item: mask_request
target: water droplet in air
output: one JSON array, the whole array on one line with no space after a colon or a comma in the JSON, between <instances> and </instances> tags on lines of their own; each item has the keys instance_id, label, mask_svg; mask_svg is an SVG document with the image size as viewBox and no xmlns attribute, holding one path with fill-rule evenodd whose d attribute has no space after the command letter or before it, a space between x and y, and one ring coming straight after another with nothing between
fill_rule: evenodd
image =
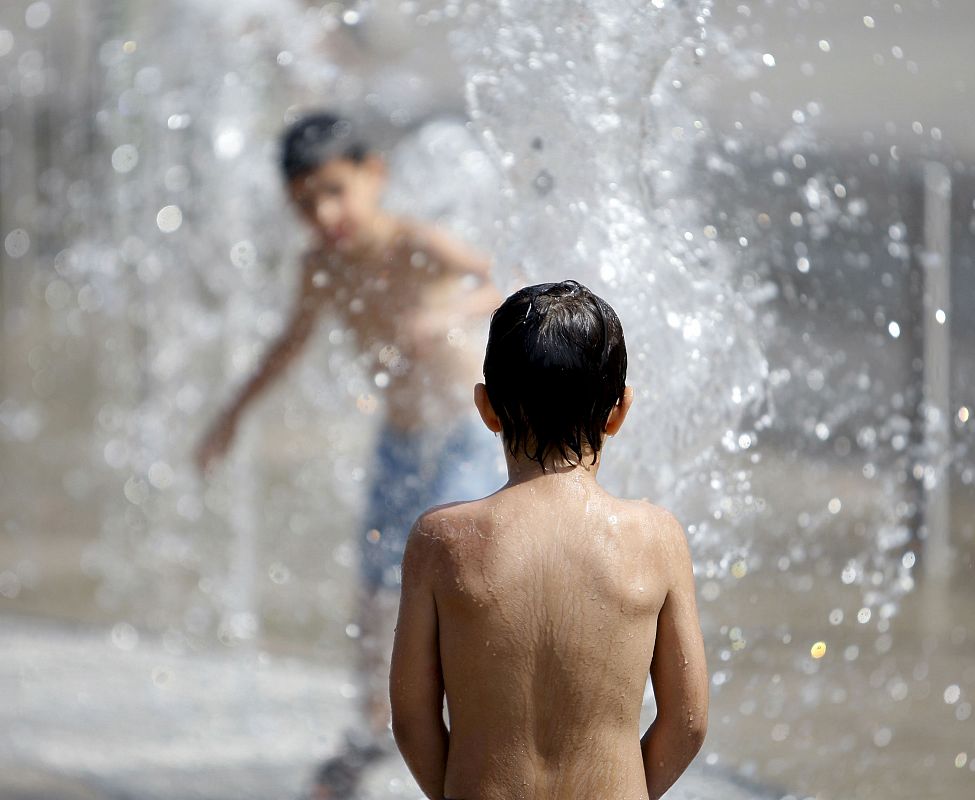
<instances>
[{"instance_id":1,"label":"water droplet in air","mask_svg":"<svg viewBox=\"0 0 975 800\"><path fill-rule=\"evenodd\" d=\"M30 247L30 237L24 229L18 228L11 231L5 238L5 249L8 255L12 258L19 258L25 255L28 251Z\"/></svg>"},{"instance_id":2,"label":"water droplet in air","mask_svg":"<svg viewBox=\"0 0 975 800\"><path fill-rule=\"evenodd\" d=\"M555 181L553 177L547 170L543 169L538 173L533 182L534 187L539 196L544 196L551 192L555 185Z\"/></svg>"},{"instance_id":3,"label":"water droplet in air","mask_svg":"<svg viewBox=\"0 0 975 800\"><path fill-rule=\"evenodd\" d=\"M175 205L167 205L160 209L156 218L157 225L162 232L167 233L174 232L180 228L183 220L181 209Z\"/></svg>"},{"instance_id":4,"label":"water droplet in air","mask_svg":"<svg viewBox=\"0 0 975 800\"><path fill-rule=\"evenodd\" d=\"M252 267L256 264L257 258L257 254L256 247L248 240L242 240L235 243L230 250L230 259L232 264L239 269L247 269Z\"/></svg>"},{"instance_id":5,"label":"water droplet in air","mask_svg":"<svg viewBox=\"0 0 975 800\"><path fill-rule=\"evenodd\" d=\"M33 29L39 29L45 26L49 21L51 17L51 9L47 2L34 2L29 5L25 12L25 22L28 28Z\"/></svg>"},{"instance_id":6,"label":"water droplet in air","mask_svg":"<svg viewBox=\"0 0 975 800\"><path fill-rule=\"evenodd\" d=\"M139 637L138 633L134 627L128 623L123 622L115 625L111 631L111 640L114 646L123 651L131 651L138 645Z\"/></svg>"},{"instance_id":7,"label":"water droplet in air","mask_svg":"<svg viewBox=\"0 0 975 800\"><path fill-rule=\"evenodd\" d=\"M113 151L111 158L112 167L117 173L124 174L130 172L138 164L139 156L137 148L131 144L122 144Z\"/></svg>"},{"instance_id":8,"label":"water droplet in air","mask_svg":"<svg viewBox=\"0 0 975 800\"><path fill-rule=\"evenodd\" d=\"M217 156L222 159L227 160L233 159L241 153L244 147L245 141L242 131L235 127L226 127L219 130L214 140L214 149Z\"/></svg>"}]
</instances>

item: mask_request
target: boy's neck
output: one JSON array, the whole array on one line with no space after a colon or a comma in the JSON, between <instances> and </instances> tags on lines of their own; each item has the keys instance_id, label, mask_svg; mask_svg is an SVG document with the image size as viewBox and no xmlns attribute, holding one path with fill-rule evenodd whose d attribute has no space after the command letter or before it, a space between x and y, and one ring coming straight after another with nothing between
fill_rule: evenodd
<instances>
[{"instance_id":1,"label":"boy's neck","mask_svg":"<svg viewBox=\"0 0 975 800\"><path fill-rule=\"evenodd\" d=\"M547 459L543 465L538 462L523 455L516 457L506 450L505 454L509 479L508 486L534 481L541 481L557 483L568 481L575 483L582 481L595 482L600 463L598 456L593 464L591 453L587 453L580 463L567 462L560 458Z\"/></svg>"}]
</instances>

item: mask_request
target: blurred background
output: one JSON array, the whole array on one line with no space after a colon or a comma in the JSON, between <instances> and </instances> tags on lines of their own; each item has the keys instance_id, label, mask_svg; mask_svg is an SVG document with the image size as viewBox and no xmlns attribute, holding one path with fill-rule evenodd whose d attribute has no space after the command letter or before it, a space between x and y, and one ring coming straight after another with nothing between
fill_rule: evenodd
<instances>
[{"instance_id":1,"label":"blurred background","mask_svg":"<svg viewBox=\"0 0 975 800\"><path fill-rule=\"evenodd\" d=\"M237 0L7 0L0 9L0 552L0 797L300 797L315 766L355 722L355 546L381 392L338 321L325 320L306 354L249 415L227 463L207 481L190 461L197 439L282 328L293 298L306 239L277 177L277 133L304 110L337 108L359 120L390 164L389 207L437 221L492 254L502 284L517 267L532 281L576 277L617 306L626 331L638 401L627 430L608 452L608 487L674 507L690 533L712 680L711 732L677 797L970 798L975 790L975 563L975 262L975 7L963 0L829 0L506 2ZM404 768L390 762L366 780L368 797L419 796Z\"/></svg>"}]
</instances>

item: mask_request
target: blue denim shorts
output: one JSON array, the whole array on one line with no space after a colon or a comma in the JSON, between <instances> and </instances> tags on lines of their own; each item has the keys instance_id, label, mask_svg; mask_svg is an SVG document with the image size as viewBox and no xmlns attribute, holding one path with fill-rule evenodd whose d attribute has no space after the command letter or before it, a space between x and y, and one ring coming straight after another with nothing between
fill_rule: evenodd
<instances>
[{"instance_id":1,"label":"blue denim shorts","mask_svg":"<svg viewBox=\"0 0 975 800\"><path fill-rule=\"evenodd\" d=\"M360 564L363 583L370 589L384 588L397 589L400 583L400 567L407 537L417 517L429 507L445 503L478 499L494 492L505 482L501 441L493 436L479 420L467 419L448 431L402 431L387 425L381 430L377 441L373 476L368 493L364 532L360 540Z\"/></svg>"}]
</instances>

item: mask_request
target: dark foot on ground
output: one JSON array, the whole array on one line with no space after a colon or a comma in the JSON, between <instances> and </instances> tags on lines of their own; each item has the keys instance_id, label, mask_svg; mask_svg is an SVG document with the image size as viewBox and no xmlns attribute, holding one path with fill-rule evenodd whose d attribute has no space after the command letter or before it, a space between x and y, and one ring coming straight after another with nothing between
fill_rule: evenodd
<instances>
[{"instance_id":1,"label":"dark foot on ground","mask_svg":"<svg viewBox=\"0 0 975 800\"><path fill-rule=\"evenodd\" d=\"M310 800L352 800L356 798L363 774L368 767L391 753L390 745L371 739L356 739L350 736L342 750L327 760L318 768L310 795Z\"/></svg>"}]
</instances>

